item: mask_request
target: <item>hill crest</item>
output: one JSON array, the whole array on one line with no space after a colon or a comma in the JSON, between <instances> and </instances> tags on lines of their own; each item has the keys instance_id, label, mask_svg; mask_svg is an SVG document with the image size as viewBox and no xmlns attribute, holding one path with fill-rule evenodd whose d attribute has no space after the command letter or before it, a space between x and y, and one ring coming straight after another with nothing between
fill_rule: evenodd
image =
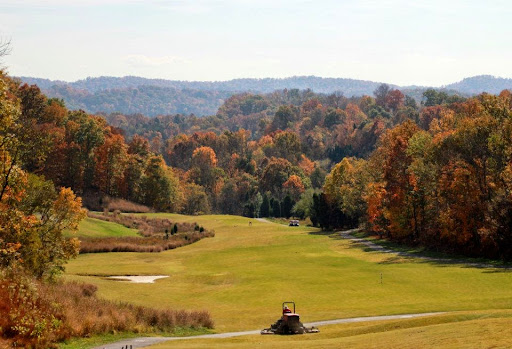
<instances>
[{"instance_id":1,"label":"hill crest","mask_svg":"<svg viewBox=\"0 0 512 349\"><path fill-rule=\"evenodd\" d=\"M235 94L244 92L261 93L271 93L277 90L292 89L306 90L310 89L317 93L331 94L338 91L348 97L370 95L383 83L378 82L345 78L327 78L312 76L296 76L285 78L244 78L222 81L188 81L144 78L135 76L115 77L102 76L100 77L90 77L72 82L29 77L18 77L25 83L38 85L47 96L63 99L70 109L82 109L91 113L105 113L120 112L126 114L140 113L151 116L181 113L182 114L194 114L198 116L213 115L227 98ZM512 89L512 79L495 77L490 75L481 75L468 78L436 89L448 90L463 95L473 95L485 92L496 94L505 89ZM405 93L417 98L427 89L433 87L419 86L399 86L388 83L389 87L401 89Z\"/></svg>"}]
</instances>

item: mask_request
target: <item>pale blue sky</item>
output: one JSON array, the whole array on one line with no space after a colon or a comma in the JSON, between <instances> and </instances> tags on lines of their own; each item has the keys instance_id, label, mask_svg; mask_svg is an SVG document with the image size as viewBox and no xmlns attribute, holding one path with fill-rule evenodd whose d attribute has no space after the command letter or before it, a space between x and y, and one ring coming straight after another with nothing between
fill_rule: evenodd
<instances>
[{"instance_id":1,"label":"pale blue sky","mask_svg":"<svg viewBox=\"0 0 512 349\"><path fill-rule=\"evenodd\" d=\"M11 40L12 52L3 62L11 75L22 75L71 81L91 76L118 76L133 75L154 78L189 80L225 80L244 77L285 77L299 75L354 78L406 85L411 84L439 86L460 80L465 77L483 74L512 78L512 0L473 1L451 0L410 1L402 0L315 0L198 0L192 1L174 0L0 0L0 37Z\"/></svg>"}]
</instances>

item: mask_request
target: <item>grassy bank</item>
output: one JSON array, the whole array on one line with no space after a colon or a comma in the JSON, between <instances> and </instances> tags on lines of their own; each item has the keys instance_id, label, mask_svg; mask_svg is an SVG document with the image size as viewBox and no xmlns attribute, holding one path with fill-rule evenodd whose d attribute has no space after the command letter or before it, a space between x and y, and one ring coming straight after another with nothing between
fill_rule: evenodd
<instances>
[{"instance_id":1,"label":"grassy bank","mask_svg":"<svg viewBox=\"0 0 512 349\"><path fill-rule=\"evenodd\" d=\"M136 229L130 229L118 224L97 219L88 217L87 217L80 222L79 227L77 234L72 235L68 233L68 236L86 237L93 238L118 237L135 237L139 236Z\"/></svg>"}]
</instances>

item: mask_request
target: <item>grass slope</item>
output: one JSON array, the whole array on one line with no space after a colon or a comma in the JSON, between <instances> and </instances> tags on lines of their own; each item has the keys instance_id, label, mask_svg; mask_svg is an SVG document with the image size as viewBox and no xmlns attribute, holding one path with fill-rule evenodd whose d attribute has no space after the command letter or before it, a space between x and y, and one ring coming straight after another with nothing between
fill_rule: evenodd
<instances>
[{"instance_id":1,"label":"grass slope","mask_svg":"<svg viewBox=\"0 0 512 349\"><path fill-rule=\"evenodd\" d=\"M93 218L87 217L79 223L79 229L76 235L67 234L68 236L87 237L101 238L102 237L113 237L136 236L140 236L137 232L137 230L128 228L116 223L108 222Z\"/></svg>"},{"instance_id":2,"label":"grass slope","mask_svg":"<svg viewBox=\"0 0 512 349\"><path fill-rule=\"evenodd\" d=\"M338 238L338 234L326 234L307 227L292 227L231 216L205 216L193 217L165 214L153 214L148 216L168 217L174 220L194 222L216 231L216 236L179 249L160 253L118 253L82 255L68 264L66 277L93 283L99 286L99 295L110 299L150 306L165 306L190 310L208 309L212 315L218 332L249 330L267 327L279 317L281 301L292 300L297 301L298 310L304 322L349 317L438 311L512 309L512 276L507 270L478 268L401 258L388 254L364 251L349 241ZM121 283L98 278L91 275L123 275L128 274L162 274L171 276L151 284L139 284ZM343 329L347 325L328 327ZM264 340L257 336L256 343Z\"/></svg>"}]
</instances>

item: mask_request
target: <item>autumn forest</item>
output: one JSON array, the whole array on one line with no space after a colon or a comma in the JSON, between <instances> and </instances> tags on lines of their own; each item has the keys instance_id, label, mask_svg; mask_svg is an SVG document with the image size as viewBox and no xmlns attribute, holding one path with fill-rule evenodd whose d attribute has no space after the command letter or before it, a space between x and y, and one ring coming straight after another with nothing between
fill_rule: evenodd
<instances>
[{"instance_id":1,"label":"autumn forest","mask_svg":"<svg viewBox=\"0 0 512 349\"><path fill-rule=\"evenodd\" d=\"M483 94L469 98L432 89L424 91L420 100L384 84L377 87L371 96L347 97L341 93L321 94L310 90L286 89L263 94L241 93L227 98L214 115L202 117L179 114L150 117L139 114L126 115L118 113L92 115L80 110L69 110L61 99L46 97L36 85L28 85L1 72L0 79L0 262L1 270L0 307L12 316L0 325L13 331L2 335L39 347L90 331L60 324L67 317L54 304L52 287L42 281L55 280L67 261L80 253L80 242L64 233L75 230L88 211L109 211L108 202L119 199L156 212L172 212L190 215L225 214L253 217L299 218L325 230L362 227L379 237L411 246L422 246L433 250L509 261L512 252L512 93L504 89L499 95ZM155 315L167 323L176 317L175 313L156 314L153 310L133 308L129 311L150 324ZM94 294L92 285L65 285L72 299ZM213 326L207 314L199 313L188 316L195 326ZM214 234L196 226L194 240L184 237L190 243ZM23 330L13 325L27 323Z\"/></svg>"},{"instance_id":2,"label":"autumn forest","mask_svg":"<svg viewBox=\"0 0 512 349\"><path fill-rule=\"evenodd\" d=\"M220 213L260 217L309 217L314 225L327 229L365 225L378 234L394 240L473 255L509 259L512 241L508 228L512 215L510 210L511 170L511 95L506 89L499 96L484 94L468 99L431 89L424 92L421 103L386 85L379 86L371 96L349 98L340 93L318 94L310 90L281 90L266 94L241 93L228 98L215 115L202 118L177 114L151 118L140 115L89 115L82 111L68 111L62 100L46 98L35 84L30 86L2 75L4 108L13 108L11 119L3 117L3 128L15 130L3 137L2 204L12 206L14 172L23 173L29 189L24 194L36 196L51 188L70 188L69 196L81 196L85 207L100 211L105 197L118 197L162 211L190 214Z\"/></svg>"}]
</instances>

